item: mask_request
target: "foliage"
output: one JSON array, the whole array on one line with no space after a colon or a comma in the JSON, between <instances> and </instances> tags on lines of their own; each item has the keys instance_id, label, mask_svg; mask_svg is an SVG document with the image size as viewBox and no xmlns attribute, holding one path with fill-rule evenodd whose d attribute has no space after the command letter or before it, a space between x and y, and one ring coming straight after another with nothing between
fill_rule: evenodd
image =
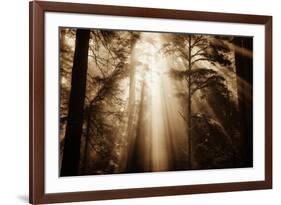
<instances>
[{"instance_id":1,"label":"foliage","mask_svg":"<svg viewBox=\"0 0 281 205\"><path fill-rule=\"evenodd\" d=\"M219 122L212 118L200 113L192 116L193 127L192 132L193 139L192 141L194 164L193 169L199 169L222 168L226 168L235 166L234 162L235 156L235 152L231 138Z\"/></svg>"},{"instance_id":2,"label":"foliage","mask_svg":"<svg viewBox=\"0 0 281 205\"><path fill-rule=\"evenodd\" d=\"M164 45L162 50L165 56L173 56L183 64L183 68L171 68L170 74L171 78L179 81L183 81L187 84L187 89L176 94L176 96L184 100L188 107L186 114L179 113L187 123L188 131L188 143L190 168L194 169L199 168L216 168L233 165L233 153L225 153L227 149L234 150L229 134L233 129L233 125L220 123L230 120L231 114L233 109L230 97L230 92L228 89L226 80L223 74L217 71L217 67L223 67L227 68L231 67L232 63L228 55L230 49L224 41L227 38L214 36L202 35L178 34L170 38L170 42ZM211 100L215 95L216 102L221 102L220 112L224 113L223 118L217 121L216 116L212 115L208 117L201 113L194 113L191 108L192 104L192 100L195 96L197 91L200 91L201 95L205 97L207 102ZM213 106L218 107L217 103ZM204 135L207 134L208 138ZM226 138L228 139L226 144Z\"/></svg>"},{"instance_id":3,"label":"foliage","mask_svg":"<svg viewBox=\"0 0 281 205\"><path fill-rule=\"evenodd\" d=\"M231 45L232 37L191 34L150 34L138 32L92 29L90 36L88 59L88 70L86 82L86 92L84 110L83 131L80 150L80 175L120 173L120 170L138 172L151 169L152 165L152 148L151 142L159 139L159 147L169 143L171 147L166 148L171 162L177 154L177 159L173 163L177 170L237 167L242 156L239 151L241 139L239 116L239 109L236 101L238 97L235 89L236 77L232 79L228 75L236 75L234 61L234 51ZM71 90L71 79L76 33L76 29L61 29L60 34L60 149L61 153L64 145L64 133L67 121L69 94ZM162 138L151 138L152 134L162 133ZM176 106L169 104L164 100L178 103ZM144 168L144 159L148 159L148 165ZM175 130L180 125L184 125L181 131ZM158 130L154 126L163 126L162 130ZM159 56L165 59L158 64ZM175 119L182 124L173 124ZM180 137L185 138L178 144ZM160 41L154 36L161 36ZM158 103L153 108L152 103ZM162 99L155 99L155 95ZM152 92L154 88L159 90ZM178 138L178 132L182 135Z\"/></svg>"}]
</instances>

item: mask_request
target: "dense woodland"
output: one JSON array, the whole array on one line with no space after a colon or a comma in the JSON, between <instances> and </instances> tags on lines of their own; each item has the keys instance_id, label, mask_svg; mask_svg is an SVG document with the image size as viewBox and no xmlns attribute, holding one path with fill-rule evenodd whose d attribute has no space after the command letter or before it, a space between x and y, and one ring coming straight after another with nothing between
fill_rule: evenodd
<instances>
[{"instance_id":1,"label":"dense woodland","mask_svg":"<svg viewBox=\"0 0 281 205\"><path fill-rule=\"evenodd\" d=\"M253 162L252 109L252 85L253 65L252 58L253 42L252 37L224 36L192 34L121 31L89 29L60 28L60 176L67 176L165 171L213 169L226 168L251 167Z\"/></svg>"}]
</instances>

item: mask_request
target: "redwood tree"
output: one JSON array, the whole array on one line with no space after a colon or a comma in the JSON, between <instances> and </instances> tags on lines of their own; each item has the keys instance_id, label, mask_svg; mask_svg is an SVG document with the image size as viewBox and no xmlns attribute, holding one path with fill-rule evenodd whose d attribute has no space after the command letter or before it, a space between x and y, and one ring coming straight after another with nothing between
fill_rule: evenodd
<instances>
[{"instance_id":1,"label":"redwood tree","mask_svg":"<svg viewBox=\"0 0 281 205\"><path fill-rule=\"evenodd\" d=\"M82 131L83 121L84 105L86 86L86 82L88 63L88 52L89 46L90 30L77 29L76 36L75 52L74 55L72 73L71 85L71 89L69 103L67 125L66 129L63 156L61 168L61 176L73 176L78 175L80 156L80 143Z\"/></svg>"},{"instance_id":2,"label":"redwood tree","mask_svg":"<svg viewBox=\"0 0 281 205\"><path fill-rule=\"evenodd\" d=\"M251 167L253 166L253 118L252 120L253 112L253 106L252 97L253 93L252 89L253 79L253 61L252 56L246 55L241 52L236 51L235 54L236 72L240 79L241 80L237 80L239 109L241 122L242 122L240 126L241 132L242 143L241 147L242 159L242 166ZM252 37L235 37L234 42L236 47L250 51L254 50L253 49L253 41Z\"/></svg>"}]
</instances>

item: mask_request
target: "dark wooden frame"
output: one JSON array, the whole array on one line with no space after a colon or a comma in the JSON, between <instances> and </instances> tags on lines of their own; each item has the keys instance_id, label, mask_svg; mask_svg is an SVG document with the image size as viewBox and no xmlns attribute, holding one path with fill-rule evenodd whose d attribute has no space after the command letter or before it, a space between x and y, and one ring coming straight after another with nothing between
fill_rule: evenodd
<instances>
[{"instance_id":1,"label":"dark wooden frame","mask_svg":"<svg viewBox=\"0 0 281 205\"><path fill-rule=\"evenodd\" d=\"M36 204L41 203L70 202L79 201L96 200L156 196L204 193L262 189L268 189L272 188L272 16L248 15L204 12L147 8L126 7L82 4L34 1L30 3L29 7L30 11L30 32L29 36L30 48L30 114L30 129L29 158L30 162L29 169L29 185L30 183L29 197L30 203ZM265 25L265 181L259 181L197 185L144 188L82 192L46 194L44 191L44 100L45 96L44 89L44 13L49 11L54 12L62 12L88 14L97 14L119 16L144 17L172 19L194 20L216 22L243 23Z\"/></svg>"}]
</instances>

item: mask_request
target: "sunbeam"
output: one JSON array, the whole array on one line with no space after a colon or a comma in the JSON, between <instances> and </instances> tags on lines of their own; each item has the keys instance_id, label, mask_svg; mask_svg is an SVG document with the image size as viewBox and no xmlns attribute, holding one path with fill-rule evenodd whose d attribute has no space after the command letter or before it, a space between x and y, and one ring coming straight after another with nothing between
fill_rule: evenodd
<instances>
[{"instance_id":1,"label":"sunbeam","mask_svg":"<svg viewBox=\"0 0 281 205\"><path fill-rule=\"evenodd\" d=\"M186 34L105 30L93 29L84 30L69 28L60 28L60 162L61 176L173 171L245 167L251 166L253 161L251 152L252 132L252 81L253 65L252 56L253 50L252 45L253 41L252 37L221 36L194 34ZM84 73L79 72L81 62L83 62ZM83 55L77 54L83 49ZM79 103L74 96L79 96ZM68 173L69 169L73 171Z\"/></svg>"}]
</instances>

